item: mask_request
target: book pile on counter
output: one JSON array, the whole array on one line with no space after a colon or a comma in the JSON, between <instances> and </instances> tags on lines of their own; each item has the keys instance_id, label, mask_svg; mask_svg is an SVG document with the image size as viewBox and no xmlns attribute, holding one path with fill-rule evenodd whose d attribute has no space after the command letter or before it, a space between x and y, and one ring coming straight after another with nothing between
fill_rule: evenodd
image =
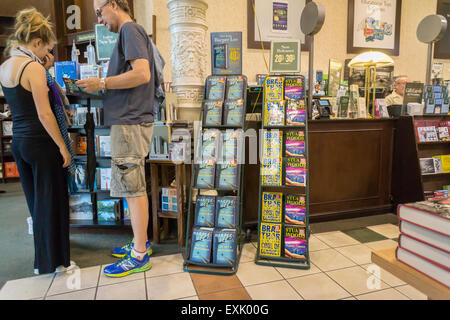
<instances>
[{"instance_id":1,"label":"book pile on counter","mask_svg":"<svg viewBox=\"0 0 450 320\"><path fill-rule=\"evenodd\" d=\"M400 222L399 223L400 235L396 252L397 259L432 279L450 288L450 198L438 199L434 198L427 201L418 202L399 205L397 211Z\"/></svg>"}]
</instances>

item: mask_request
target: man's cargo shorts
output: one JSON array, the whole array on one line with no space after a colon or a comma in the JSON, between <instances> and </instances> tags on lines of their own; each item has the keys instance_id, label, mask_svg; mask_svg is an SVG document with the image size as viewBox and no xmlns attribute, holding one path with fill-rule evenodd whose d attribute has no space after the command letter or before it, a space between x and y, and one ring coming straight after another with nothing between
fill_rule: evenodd
<instances>
[{"instance_id":1,"label":"man's cargo shorts","mask_svg":"<svg viewBox=\"0 0 450 320\"><path fill-rule=\"evenodd\" d=\"M135 197L142 196L147 194L145 176L145 160L149 152L153 130L153 123L145 123L136 125L111 125L111 188L110 197Z\"/></svg>"}]
</instances>

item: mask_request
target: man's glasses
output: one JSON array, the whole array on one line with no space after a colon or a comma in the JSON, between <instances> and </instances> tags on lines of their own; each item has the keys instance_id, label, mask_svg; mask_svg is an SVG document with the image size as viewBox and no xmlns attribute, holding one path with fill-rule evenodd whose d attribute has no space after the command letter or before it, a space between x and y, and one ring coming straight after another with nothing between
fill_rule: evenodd
<instances>
[{"instance_id":1,"label":"man's glasses","mask_svg":"<svg viewBox=\"0 0 450 320\"><path fill-rule=\"evenodd\" d=\"M108 3L106 3L96 10L96 16L99 18L103 17L102 16L102 12L103 8L109 4L110 4L109 0L106 2Z\"/></svg>"}]
</instances>

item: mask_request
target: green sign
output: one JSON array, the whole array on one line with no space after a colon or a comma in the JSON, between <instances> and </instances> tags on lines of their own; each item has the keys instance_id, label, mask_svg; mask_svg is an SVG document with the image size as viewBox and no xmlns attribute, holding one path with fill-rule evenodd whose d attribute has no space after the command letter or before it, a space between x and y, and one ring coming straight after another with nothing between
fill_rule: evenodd
<instances>
[{"instance_id":1,"label":"green sign","mask_svg":"<svg viewBox=\"0 0 450 320\"><path fill-rule=\"evenodd\" d=\"M272 41L271 45L270 68L270 73L300 73L300 41L296 40L291 40L287 41Z\"/></svg>"},{"instance_id":2,"label":"green sign","mask_svg":"<svg viewBox=\"0 0 450 320\"><path fill-rule=\"evenodd\" d=\"M78 35L77 36L77 42L86 42L90 40L94 40L95 42L95 33L93 32L89 32L89 33Z\"/></svg>"},{"instance_id":3,"label":"green sign","mask_svg":"<svg viewBox=\"0 0 450 320\"><path fill-rule=\"evenodd\" d=\"M114 48L116 44L118 38L118 34L110 32L107 27L102 24L96 24L95 29L96 49L97 59L101 61L109 60L112 54Z\"/></svg>"}]
</instances>

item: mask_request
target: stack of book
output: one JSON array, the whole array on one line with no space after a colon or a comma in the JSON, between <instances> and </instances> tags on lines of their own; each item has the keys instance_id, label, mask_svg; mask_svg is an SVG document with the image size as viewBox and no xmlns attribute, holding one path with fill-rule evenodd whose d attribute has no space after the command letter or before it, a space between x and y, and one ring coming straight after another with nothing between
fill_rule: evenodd
<instances>
[{"instance_id":1,"label":"stack of book","mask_svg":"<svg viewBox=\"0 0 450 320\"><path fill-rule=\"evenodd\" d=\"M397 259L425 275L450 288L450 198L444 199L434 199L426 201L405 204L398 206L397 213L400 221L399 228L401 233L398 242L398 247L396 253Z\"/></svg>"}]
</instances>

